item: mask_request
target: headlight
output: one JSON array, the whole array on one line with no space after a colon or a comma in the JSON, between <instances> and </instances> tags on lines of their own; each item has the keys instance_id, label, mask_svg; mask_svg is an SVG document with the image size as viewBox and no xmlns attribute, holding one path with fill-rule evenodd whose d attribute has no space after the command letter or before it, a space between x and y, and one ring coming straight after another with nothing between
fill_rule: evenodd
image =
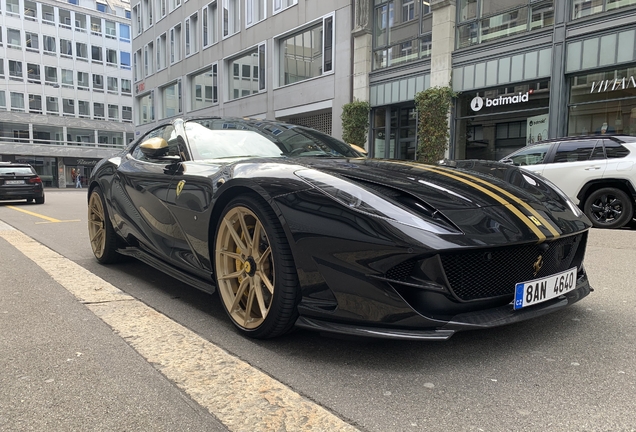
<instances>
[{"instance_id":1,"label":"headlight","mask_svg":"<svg viewBox=\"0 0 636 432\"><path fill-rule=\"evenodd\" d=\"M295 175L342 205L364 214L397 222L434 233L449 233L449 231L436 224L428 222L421 217L378 196L356 185L334 176L310 169L295 171Z\"/></svg>"}]
</instances>

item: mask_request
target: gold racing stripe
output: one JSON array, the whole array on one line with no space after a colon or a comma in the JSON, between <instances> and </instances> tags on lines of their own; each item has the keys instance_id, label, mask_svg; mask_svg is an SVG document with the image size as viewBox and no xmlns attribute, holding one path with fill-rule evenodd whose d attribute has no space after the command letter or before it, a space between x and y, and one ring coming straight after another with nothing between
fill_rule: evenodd
<instances>
[{"instance_id":1,"label":"gold racing stripe","mask_svg":"<svg viewBox=\"0 0 636 432\"><path fill-rule=\"evenodd\" d=\"M527 210L532 216L528 217L534 221L535 218L550 231L554 238L558 238L561 234L556 230L552 224L533 208L525 202L511 193L487 181L466 173L460 172L456 172L443 167L435 167L432 169L437 169L446 172L452 172L457 175L462 176L471 180L485 185L510 199Z\"/></svg>"},{"instance_id":2,"label":"gold racing stripe","mask_svg":"<svg viewBox=\"0 0 636 432\"><path fill-rule=\"evenodd\" d=\"M505 207L526 224L529 229L538 237L540 243L546 240L546 235L523 213L519 209L502 197L490 190L464 178L458 176L457 173L453 173L438 169L434 167L422 165L417 165L406 163L408 166L419 168L439 174L451 178L460 182L466 184L475 189L494 199Z\"/></svg>"}]
</instances>

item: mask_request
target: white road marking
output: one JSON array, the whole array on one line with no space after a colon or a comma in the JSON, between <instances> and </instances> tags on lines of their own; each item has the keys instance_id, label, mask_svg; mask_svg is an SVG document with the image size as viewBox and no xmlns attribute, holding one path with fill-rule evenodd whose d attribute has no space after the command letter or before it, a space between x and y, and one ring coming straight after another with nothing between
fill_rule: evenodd
<instances>
[{"instance_id":1,"label":"white road marking","mask_svg":"<svg viewBox=\"0 0 636 432\"><path fill-rule=\"evenodd\" d=\"M0 221L0 236L38 265L99 317L163 374L216 417L231 431L357 431L357 429L278 381L230 354L127 294L80 266Z\"/></svg>"}]
</instances>

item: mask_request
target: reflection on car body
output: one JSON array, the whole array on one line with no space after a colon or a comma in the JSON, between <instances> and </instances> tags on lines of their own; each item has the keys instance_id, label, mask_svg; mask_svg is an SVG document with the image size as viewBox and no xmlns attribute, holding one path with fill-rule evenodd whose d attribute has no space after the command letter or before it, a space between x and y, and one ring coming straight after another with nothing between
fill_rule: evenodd
<instances>
[{"instance_id":1,"label":"reflection on car body","mask_svg":"<svg viewBox=\"0 0 636 432\"><path fill-rule=\"evenodd\" d=\"M538 176L502 163L479 161L449 161L436 165L367 159L347 144L314 130L279 122L260 120L208 118L171 120L148 132L119 155L98 162L89 181L89 233L94 254L100 263L112 263L124 254L135 257L206 292L218 291L224 308L238 330L251 337L266 338L282 335L295 326L326 332L405 339L447 339L457 331L492 327L532 318L571 305L591 291L583 263L590 222L569 199ZM559 293L516 304L517 291L549 282L568 270L575 281Z\"/></svg>"}]
</instances>

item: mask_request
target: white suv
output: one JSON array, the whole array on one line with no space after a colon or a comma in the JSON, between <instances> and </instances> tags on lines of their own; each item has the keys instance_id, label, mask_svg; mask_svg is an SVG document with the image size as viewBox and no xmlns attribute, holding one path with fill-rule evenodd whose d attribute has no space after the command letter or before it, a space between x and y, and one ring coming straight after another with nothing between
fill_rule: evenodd
<instances>
[{"instance_id":1,"label":"white suv","mask_svg":"<svg viewBox=\"0 0 636 432\"><path fill-rule=\"evenodd\" d=\"M503 158L501 162L514 164L545 177L557 186L580 207L597 228L618 228L630 223L634 216L636 192L636 137L615 135L616 136L598 136L570 137L545 141L519 150Z\"/></svg>"}]
</instances>

